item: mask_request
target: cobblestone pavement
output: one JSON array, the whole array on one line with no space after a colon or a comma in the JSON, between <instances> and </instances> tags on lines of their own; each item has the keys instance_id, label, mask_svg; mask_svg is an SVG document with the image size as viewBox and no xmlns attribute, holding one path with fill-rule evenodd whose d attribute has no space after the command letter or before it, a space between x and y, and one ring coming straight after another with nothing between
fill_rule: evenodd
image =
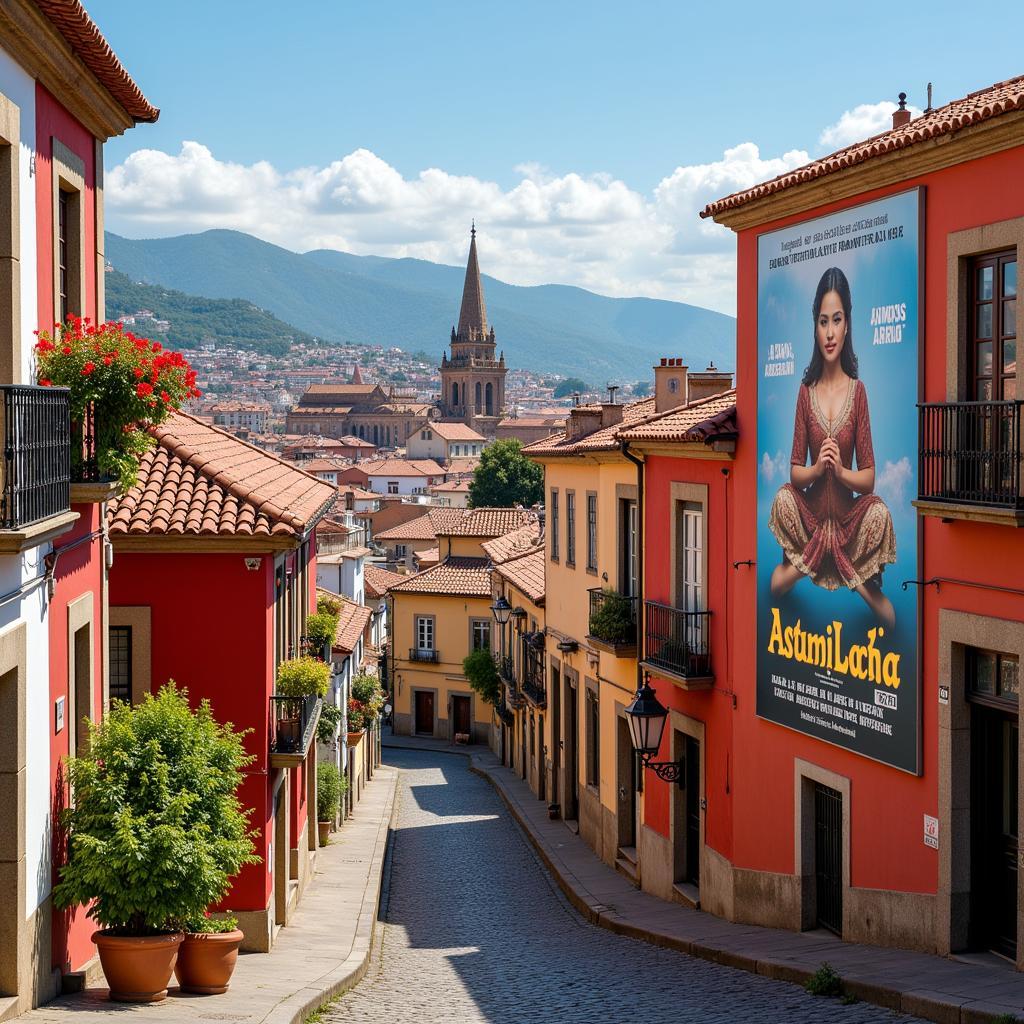
<instances>
[{"instance_id":1,"label":"cobblestone pavement","mask_svg":"<svg viewBox=\"0 0 1024 1024\"><path fill-rule=\"evenodd\" d=\"M471 773L463 759L441 753L386 749L386 762L402 768L397 822L377 941L365 979L324 1013L324 1021L417 1024L490 1022L576 1024L686 1024L839 1022L845 1024L910 1022L914 1019L866 1004L842 1005L837 1000L814 998L795 985L777 982L620 936L586 923L566 901L487 781Z\"/></svg>"}]
</instances>

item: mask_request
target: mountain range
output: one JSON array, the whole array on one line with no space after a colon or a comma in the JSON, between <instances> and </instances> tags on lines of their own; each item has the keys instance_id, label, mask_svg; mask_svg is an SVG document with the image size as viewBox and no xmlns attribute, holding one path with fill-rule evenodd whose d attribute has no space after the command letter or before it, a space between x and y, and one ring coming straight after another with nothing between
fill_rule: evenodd
<instances>
[{"instance_id":1,"label":"mountain range","mask_svg":"<svg viewBox=\"0 0 1024 1024\"><path fill-rule=\"evenodd\" d=\"M318 249L301 255L237 231L214 230L160 239L132 240L107 232L105 257L131 280L211 299L244 299L301 331L335 343L378 344L427 353L439 359L457 317L465 269L411 258L394 259ZM683 356L691 366L703 368L710 360L727 369L734 364L735 320L727 315L683 303L645 298L611 298L566 285L514 286L483 275L489 319L509 366L576 375L597 384L615 376L627 382L648 377L648 368L661 356Z\"/></svg>"}]
</instances>

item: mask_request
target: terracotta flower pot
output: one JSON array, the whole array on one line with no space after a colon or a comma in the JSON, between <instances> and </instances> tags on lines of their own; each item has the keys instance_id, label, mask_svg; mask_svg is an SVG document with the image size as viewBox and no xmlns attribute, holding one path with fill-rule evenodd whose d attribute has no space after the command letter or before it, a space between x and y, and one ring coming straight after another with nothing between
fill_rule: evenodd
<instances>
[{"instance_id":1,"label":"terracotta flower pot","mask_svg":"<svg viewBox=\"0 0 1024 1024\"><path fill-rule=\"evenodd\" d=\"M242 931L237 929L226 933L186 933L174 969L181 991L198 994L220 994L226 991L237 960L239 946L244 937Z\"/></svg>"},{"instance_id":2,"label":"terracotta flower pot","mask_svg":"<svg viewBox=\"0 0 1024 1024\"><path fill-rule=\"evenodd\" d=\"M358 743L362 739L363 733L362 731L352 732L351 731L347 733L347 739L348 745L352 746Z\"/></svg>"},{"instance_id":3,"label":"terracotta flower pot","mask_svg":"<svg viewBox=\"0 0 1024 1024\"><path fill-rule=\"evenodd\" d=\"M318 821L318 830L319 844L322 848L327 845L332 822L328 821Z\"/></svg>"},{"instance_id":4,"label":"terracotta flower pot","mask_svg":"<svg viewBox=\"0 0 1024 1024\"><path fill-rule=\"evenodd\" d=\"M134 1002L156 1002L166 998L168 985L183 939L182 933L147 936L122 936L111 934L107 929L94 932L92 938L97 947L103 971L110 989L110 998L117 1001Z\"/></svg>"}]
</instances>

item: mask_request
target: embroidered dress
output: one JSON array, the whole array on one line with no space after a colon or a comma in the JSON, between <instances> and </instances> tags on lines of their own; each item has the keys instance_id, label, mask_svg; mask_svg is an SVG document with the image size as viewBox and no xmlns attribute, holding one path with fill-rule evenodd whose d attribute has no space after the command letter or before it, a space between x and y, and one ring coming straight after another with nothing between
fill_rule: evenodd
<instances>
[{"instance_id":1,"label":"embroidered dress","mask_svg":"<svg viewBox=\"0 0 1024 1024\"><path fill-rule=\"evenodd\" d=\"M791 563L819 586L829 590L854 588L872 579L896 558L895 536L890 513L883 500L874 494L856 495L839 481L829 467L824 474L803 491L789 483L780 488L774 500L768 525ZM875 466L866 393L863 382L852 379L841 412L831 422L824 416L818 402L816 386L801 385L797 402L791 463L798 466L815 465L822 443L831 436L838 444L843 467L853 469L855 457L857 470Z\"/></svg>"}]
</instances>

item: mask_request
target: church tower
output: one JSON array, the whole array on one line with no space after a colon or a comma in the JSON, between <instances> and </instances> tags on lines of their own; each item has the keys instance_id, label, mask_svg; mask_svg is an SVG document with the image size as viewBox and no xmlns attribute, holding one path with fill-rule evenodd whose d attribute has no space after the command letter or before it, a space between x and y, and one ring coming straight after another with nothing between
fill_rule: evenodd
<instances>
[{"instance_id":1,"label":"church tower","mask_svg":"<svg viewBox=\"0 0 1024 1024\"><path fill-rule=\"evenodd\" d=\"M443 355L441 369L441 410L443 418L462 422L489 438L495 437L497 425L505 412L505 378L507 370L503 352L496 357L495 329L488 325L482 282L478 263L475 224L471 229L471 240L458 326L452 328L450 344L451 355Z\"/></svg>"}]
</instances>

